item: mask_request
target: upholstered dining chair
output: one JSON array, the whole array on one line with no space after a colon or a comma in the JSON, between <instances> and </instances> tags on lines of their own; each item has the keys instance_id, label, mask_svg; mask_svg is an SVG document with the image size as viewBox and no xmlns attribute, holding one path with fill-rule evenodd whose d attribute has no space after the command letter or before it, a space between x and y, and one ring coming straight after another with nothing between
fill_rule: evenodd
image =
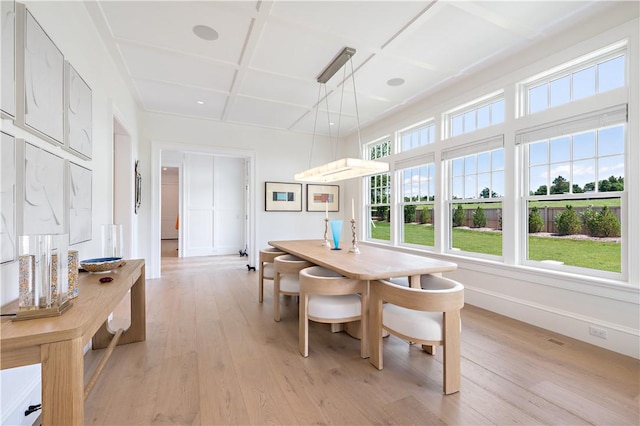
<instances>
[{"instance_id":1,"label":"upholstered dining chair","mask_svg":"<svg viewBox=\"0 0 640 426\"><path fill-rule=\"evenodd\" d=\"M464 305L464 286L453 280L436 276L428 277L429 289L417 289L399 285L383 280L370 282L370 322L369 326L371 347L370 362L378 369L383 369L383 348L382 331L385 330L402 339L428 346L442 345L444 350L443 357L443 390L446 395L460 391L460 310Z\"/></svg>"},{"instance_id":2,"label":"upholstered dining chair","mask_svg":"<svg viewBox=\"0 0 640 426\"><path fill-rule=\"evenodd\" d=\"M336 272L320 266L313 266L302 270L299 274L300 286L299 323L299 350L302 356L308 357L309 320L317 322L334 324L360 321L361 333L361 357L366 359L369 355L369 348L367 331L368 282L346 277Z\"/></svg>"},{"instance_id":3,"label":"upholstered dining chair","mask_svg":"<svg viewBox=\"0 0 640 426\"><path fill-rule=\"evenodd\" d=\"M314 265L310 262L290 254L285 254L275 257L274 262L274 289L273 293L274 305L274 321L280 321L280 295L299 296L300 285L299 282L299 272L303 269Z\"/></svg>"},{"instance_id":4,"label":"upholstered dining chair","mask_svg":"<svg viewBox=\"0 0 640 426\"><path fill-rule=\"evenodd\" d=\"M286 254L286 253L274 247L271 247L260 250L259 259L260 263L259 268L259 280L258 299L261 304L263 302L264 288L264 280L274 281L274 264L273 264L275 257Z\"/></svg>"}]
</instances>

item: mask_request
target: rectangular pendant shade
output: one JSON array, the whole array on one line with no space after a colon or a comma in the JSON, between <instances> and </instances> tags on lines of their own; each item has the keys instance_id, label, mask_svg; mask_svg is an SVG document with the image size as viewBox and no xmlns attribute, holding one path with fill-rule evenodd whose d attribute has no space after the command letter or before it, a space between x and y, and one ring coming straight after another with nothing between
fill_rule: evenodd
<instances>
[{"instance_id":1,"label":"rectangular pendant shade","mask_svg":"<svg viewBox=\"0 0 640 426\"><path fill-rule=\"evenodd\" d=\"M296 174L293 178L297 181L312 182L334 182L352 178L387 172L389 171L389 164L384 162L351 158L343 158Z\"/></svg>"}]
</instances>

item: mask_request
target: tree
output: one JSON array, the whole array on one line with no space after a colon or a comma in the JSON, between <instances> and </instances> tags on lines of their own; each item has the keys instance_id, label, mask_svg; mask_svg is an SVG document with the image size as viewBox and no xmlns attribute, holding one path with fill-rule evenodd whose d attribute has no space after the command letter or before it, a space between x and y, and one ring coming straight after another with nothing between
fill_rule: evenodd
<instances>
[{"instance_id":1,"label":"tree","mask_svg":"<svg viewBox=\"0 0 640 426\"><path fill-rule=\"evenodd\" d=\"M487 219L485 214L483 210L480 206L478 206L475 211L473 215L473 225L475 228L479 228L486 227Z\"/></svg>"},{"instance_id":2,"label":"tree","mask_svg":"<svg viewBox=\"0 0 640 426\"><path fill-rule=\"evenodd\" d=\"M541 185L535 192L533 195L547 195L548 191L548 189L546 185Z\"/></svg>"},{"instance_id":3,"label":"tree","mask_svg":"<svg viewBox=\"0 0 640 426\"><path fill-rule=\"evenodd\" d=\"M494 198L498 197L498 194L496 192L492 191L487 187L486 187L479 193L480 198Z\"/></svg>"},{"instance_id":4,"label":"tree","mask_svg":"<svg viewBox=\"0 0 640 426\"><path fill-rule=\"evenodd\" d=\"M465 212L461 204L458 204L458 205L454 212L453 217L453 227L457 227L462 226L466 223L465 216Z\"/></svg>"},{"instance_id":5,"label":"tree","mask_svg":"<svg viewBox=\"0 0 640 426\"><path fill-rule=\"evenodd\" d=\"M537 233L541 231L544 227L544 221L537 207L532 207L529 213L528 224L528 233Z\"/></svg>"},{"instance_id":6,"label":"tree","mask_svg":"<svg viewBox=\"0 0 640 426\"><path fill-rule=\"evenodd\" d=\"M558 177L554 179L550 188L550 194L560 194L569 193L569 183L564 177L560 176L558 176Z\"/></svg>"},{"instance_id":7,"label":"tree","mask_svg":"<svg viewBox=\"0 0 640 426\"><path fill-rule=\"evenodd\" d=\"M572 192L575 193L582 193L584 192L582 188L580 188L580 186L576 184L573 184L572 187Z\"/></svg>"},{"instance_id":8,"label":"tree","mask_svg":"<svg viewBox=\"0 0 640 426\"><path fill-rule=\"evenodd\" d=\"M606 180L601 180L598 184L598 191L601 192L624 191L624 181L622 176L618 178L611 176Z\"/></svg>"}]
</instances>

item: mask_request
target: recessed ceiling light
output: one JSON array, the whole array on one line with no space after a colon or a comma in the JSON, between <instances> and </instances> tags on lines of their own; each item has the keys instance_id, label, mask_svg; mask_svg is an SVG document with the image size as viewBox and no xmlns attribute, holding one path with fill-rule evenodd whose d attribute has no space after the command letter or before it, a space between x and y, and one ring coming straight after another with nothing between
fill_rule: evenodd
<instances>
[{"instance_id":1,"label":"recessed ceiling light","mask_svg":"<svg viewBox=\"0 0 640 426\"><path fill-rule=\"evenodd\" d=\"M204 105L205 103L204 101L200 100L196 101L196 103L200 105Z\"/></svg>"},{"instance_id":2,"label":"recessed ceiling light","mask_svg":"<svg viewBox=\"0 0 640 426\"><path fill-rule=\"evenodd\" d=\"M197 25L193 27L193 31L196 36L204 40L210 41L217 40L219 36L217 32L212 28L208 26L204 25Z\"/></svg>"},{"instance_id":3,"label":"recessed ceiling light","mask_svg":"<svg viewBox=\"0 0 640 426\"><path fill-rule=\"evenodd\" d=\"M163 167L163 171L167 171L167 167Z\"/></svg>"},{"instance_id":4,"label":"recessed ceiling light","mask_svg":"<svg viewBox=\"0 0 640 426\"><path fill-rule=\"evenodd\" d=\"M393 78L389 80L388 79L387 84L390 86L399 86L405 83L405 80L401 78Z\"/></svg>"}]
</instances>

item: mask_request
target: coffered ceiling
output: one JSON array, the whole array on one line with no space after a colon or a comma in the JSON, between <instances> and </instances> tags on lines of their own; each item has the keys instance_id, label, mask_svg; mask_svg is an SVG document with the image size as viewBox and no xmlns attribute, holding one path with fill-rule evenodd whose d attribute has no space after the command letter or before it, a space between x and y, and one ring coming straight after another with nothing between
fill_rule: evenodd
<instances>
[{"instance_id":1,"label":"coffered ceiling","mask_svg":"<svg viewBox=\"0 0 640 426\"><path fill-rule=\"evenodd\" d=\"M357 121L349 63L324 85L317 84L316 77L345 45L357 49L353 60L359 119L362 126L467 74L476 71L558 31L612 6L614 2L600 1L177 1L124 1L100 0L86 3L88 10L134 92L143 110L212 120L310 133L329 134L327 106L332 120L337 122L342 98L341 135L354 131ZM201 31L202 39L193 32L198 25ZM318 119L315 113L320 88Z\"/></svg>"}]
</instances>

